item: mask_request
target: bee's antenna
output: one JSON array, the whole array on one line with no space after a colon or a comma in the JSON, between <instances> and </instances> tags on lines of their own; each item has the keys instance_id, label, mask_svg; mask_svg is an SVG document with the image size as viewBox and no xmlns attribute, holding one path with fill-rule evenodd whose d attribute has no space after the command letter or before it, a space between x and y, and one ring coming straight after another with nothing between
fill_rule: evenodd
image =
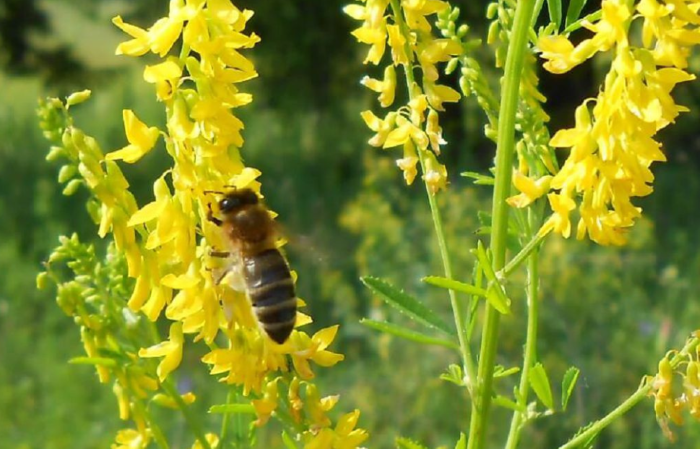
<instances>
[{"instance_id":1,"label":"bee's antenna","mask_svg":"<svg viewBox=\"0 0 700 449\"><path fill-rule=\"evenodd\" d=\"M225 193L221 191L211 190L204 190L203 193L206 194L223 194Z\"/></svg>"}]
</instances>

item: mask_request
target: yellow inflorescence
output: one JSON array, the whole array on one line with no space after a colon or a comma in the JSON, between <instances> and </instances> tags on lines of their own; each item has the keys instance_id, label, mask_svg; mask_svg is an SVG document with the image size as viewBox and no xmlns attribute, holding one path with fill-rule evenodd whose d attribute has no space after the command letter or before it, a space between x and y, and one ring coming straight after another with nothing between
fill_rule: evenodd
<instances>
[{"instance_id":1,"label":"yellow inflorescence","mask_svg":"<svg viewBox=\"0 0 700 449\"><path fill-rule=\"evenodd\" d=\"M370 145L383 148L403 147L403 157L397 159L396 164L403 172L406 183L410 185L418 173L417 164L422 160L423 178L432 194L447 186L447 172L445 167L437 161L441 145L445 144L436 111L444 111L444 102L457 102L460 97L459 93L450 87L437 83L439 76L436 64L449 61L463 51L459 42L451 39L435 39L432 34L432 28L427 17L445 10L449 7L447 2L435 0L363 0L364 5L352 4L345 7L344 11L354 19L363 21L362 26L352 32L359 42L370 45L370 49L364 62L379 65L386 51L387 42L391 51L391 63L386 67L382 81L365 75L361 83L379 94L380 105L385 108L392 106L395 100L397 81L396 66L402 66L408 81L409 104L378 118L372 111L363 111L362 117L369 128L377 134L369 140ZM420 82L414 81L414 71L421 74Z\"/></svg>"},{"instance_id":2,"label":"yellow inflorescence","mask_svg":"<svg viewBox=\"0 0 700 449\"><path fill-rule=\"evenodd\" d=\"M601 18L594 23L584 22L584 26L595 34L575 46L563 35L541 37L537 44L543 58L548 61L543 66L552 73L564 73L600 52L613 50L613 62L597 98L587 100L576 110L576 127L558 131L549 143L554 147L570 149L569 156L560 171L546 181L551 189L547 196L554 213L541 229L540 233L553 231L569 237L572 227L569 214L578 208L579 218L576 228L576 237L582 240L587 234L591 240L604 245L620 245L626 243L626 232L641 215L641 208L632 205L632 198L651 194L654 177L650 169L652 162L666 161L659 142L654 139L656 133L674 121L679 113L688 110L676 104L670 94L677 83L692 80L694 76L684 71L691 46L700 42L698 4L692 7L684 2L659 3L655 0L643 0L636 5L636 15L629 2L620 0L603 0ZM634 46L628 38L631 22L642 19L642 46ZM533 183L521 183L517 188L530 198L544 195L547 191L535 188Z\"/></svg>"},{"instance_id":3,"label":"yellow inflorescence","mask_svg":"<svg viewBox=\"0 0 700 449\"><path fill-rule=\"evenodd\" d=\"M671 428L671 424L678 426L683 425L685 414L696 420L700 420L700 353L697 348L697 339L700 332L696 331L690 342L694 341L695 351L682 351L678 353L671 352L659 362L657 375L646 379L650 384L651 389L649 395L654 397L654 409L657 420L664 433L672 442L676 438Z\"/></svg>"},{"instance_id":4,"label":"yellow inflorescence","mask_svg":"<svg viewBox=\"0 0 700 449\"><path fill-rule=\"evenodd\" d=\"M102 201L101 236L112 230L118 249L126 254L129 275L136 278L136 285L128 305L132 310L142 312L152 321L163 314L172 321L169 339L139 352L139 356L161 358L157 373L161 382L179 366L187 334L211 344L221 332L228 338L229 346L213 350L202 359L211 366L211 375L224 374L222 381L241 386L245 394L254 393L262 399L253 401L260 426L277 407L279 397L289 401L299 392L279 395L280 377L276 375L290 370L289 358L294 368L291 384L305 382L306 406L295 410L297 425L313 421L315 426L302 434L301 438L309 441L309 447L331 447L314 445L315 437L346 440L340 447L354 448L367 437L366 432L353 429L359 412L342 417L334 429L325 414L333 405L321 409L312 406L309 379L315 377L309 362L331 367L344 357L327 350L337 333L337 326L323 329L312 336L296 329L286 344L278 345L262 334L256 323L245 295L214 283L209 249L224 247L220 229L206 219L208 208L217 203L210 192L245 187L260 192L259 171L244 166L240 157L243 124L234 114L234 109L252 101L252 95L238 91L238 84L257 76L254 66L241 52L259 42L259 36L244 33L245 24L253 15L252 11L238 9L228 0L175 0L170 2L170 14L146 30L129 24L117 16L112 22L133 38L117 46L117 54L140 56L150 52L163 58L163 62L144 68L144 80L154 85L157 97L167 110L167 127L164 131L144 124L132 110L122 114L129 145L106 155L107 173L104 183L95 187L111 194L97 195ZM127 189L128 185L113 161L136 162L154 148L160 135L174 164L154 184L154 200L139 209ZM144 432L122 431L116 440L119 445L140 445L133 439L148 438ZM307 316L300 314L297 326L311 322ZM175 45L179 56L168 56ZM100 161L94 160L95 170L101 170Z\"/></svg>"}]
</instances>

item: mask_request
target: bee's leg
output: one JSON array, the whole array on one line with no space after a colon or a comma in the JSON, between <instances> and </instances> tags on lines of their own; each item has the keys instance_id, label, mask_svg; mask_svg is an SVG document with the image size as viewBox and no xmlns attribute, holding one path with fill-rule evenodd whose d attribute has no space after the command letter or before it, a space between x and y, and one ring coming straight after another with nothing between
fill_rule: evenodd
<instances>
[{"instance_id":1,"label":"bee's leg","mask_svg":"<svg viewBox=\"0 0 700 449\"><path fill-rule=\"evenodd\" d=\"M230 273L230 269L226 269L228 270L222 270L222 271L218 276L215 282L217 286L218 285L221 284L221 283L226 276Z\"/></svg>"},{"instance_id":2,"label":"bee's leg","mask_svg":"<svg viewBox=\"0 0 700 449\"><path fill-rule=\"evenodd\" d=\"M223 225L223 221L213 216L213 213L210 202L208 205L207 220L213 223L217 226L221 227Z\"/></svg>"},{"instance_id":3,"label":"bee's leg","mask_svg":"<svg viewBox=\"0 0 700 449\"><path fill-rule=\"evenodd\" d=\"M222 251L216 251L212 250L209 252L209 256L211 257L220 258L228 258L232 255L231 254L230 252Z\"/></svg>"}]
</instances>

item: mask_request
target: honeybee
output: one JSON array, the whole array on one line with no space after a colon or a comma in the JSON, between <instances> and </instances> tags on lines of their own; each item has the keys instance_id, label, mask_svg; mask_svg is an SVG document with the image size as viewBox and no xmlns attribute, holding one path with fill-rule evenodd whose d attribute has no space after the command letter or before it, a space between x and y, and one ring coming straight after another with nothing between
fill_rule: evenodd
<instances>
[{"instance_id":1,"label":"honeybee","mask_svg":"<svg viewBox=\"0 0 700 449\"><path fill-rule=\"evenodd\" d=\"M276 246L277 234L276 227L268 211L253 190L247 188L230 190L218 204L221 218L215 218L210 207L207 216L208 220L221 227L230 245L230 253L216 253L232 256L233 262L229 271L235 271L232 288L247 293L260 326L273 341L282 344L288 339L295 325L297 306L297 301L293 279L287 261Z\"/></svg>"}]
</instances>

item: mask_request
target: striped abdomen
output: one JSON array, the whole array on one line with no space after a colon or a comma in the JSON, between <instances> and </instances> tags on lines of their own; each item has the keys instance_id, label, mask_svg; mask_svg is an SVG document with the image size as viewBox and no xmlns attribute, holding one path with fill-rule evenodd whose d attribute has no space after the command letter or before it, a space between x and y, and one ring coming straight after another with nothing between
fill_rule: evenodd
<instances>
[{"instance_id":1,"label":"striped abdomen","mask_svg":"<svg viewBox=\"0 0 700 449\"><path fill-rule=\"evenodd\" d=\"M265 331L271 339L280 344L285 342L293 330L296 317L297 302L293 280L287 262L277 248L270 248L255 254L243 256L243 274L251 302L258 320Z\"/></svg>"}]
</instances>

